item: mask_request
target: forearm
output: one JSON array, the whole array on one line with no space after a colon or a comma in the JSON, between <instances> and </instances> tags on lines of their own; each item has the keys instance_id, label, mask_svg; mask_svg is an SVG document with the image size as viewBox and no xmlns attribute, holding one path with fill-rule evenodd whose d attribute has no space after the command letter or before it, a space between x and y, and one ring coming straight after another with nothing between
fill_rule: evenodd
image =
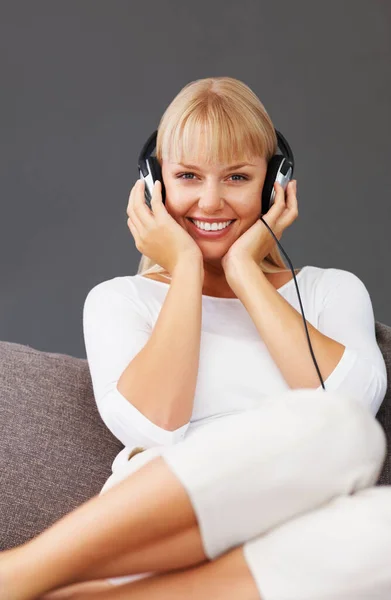
<instances>
[{"instance_id":1,"label":"forearm","mask_svg":"<svg viewBox=\"0 0 391 600\"><path fill-rule=\"evenodd\" d=\"M291 389L304 388L318 388L321 384L312 358L304 325L302 314L292 307L265 277L259 266L252 262L242 263L235 273L235 277L229 281L230 286L246 308L254 323L271 356ZM345 349L344 345L323 334L319 331L306 320L308 332L312 347L323 381L331 374L339 362Z\"/></svg>"},{"instance_id":2,"label":"forearm","mask_svg":"<svg viewBox=\"0 0 391 600\"><path fill-rule=\"evenodd\" d=\"M123 372L117 384L117 390L150 420L161 427L173 431L189 421L192 413L198 371L201 333L203 273L203 262L184 262L178 264L172 275L171 284L151 336L147 343Z\"/></svg>"}]
</instances>

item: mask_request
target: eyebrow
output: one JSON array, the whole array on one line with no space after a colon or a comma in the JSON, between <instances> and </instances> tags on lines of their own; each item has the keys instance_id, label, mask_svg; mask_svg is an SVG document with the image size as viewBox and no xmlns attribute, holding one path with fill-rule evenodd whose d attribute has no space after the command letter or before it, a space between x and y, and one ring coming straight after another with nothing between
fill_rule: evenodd
<instances>
[{"instance_id":1,"label":"eyebrow","mask_svg":"<svg viewBox=\"0 0 391 600\"><path fill-rule=\"evenodd\" d=\"M224 171L224 172L240 168L246 166L256 166L255 164L249 163L238 163L240 164L232 165L222 170ZM180 166L187 168L197 170L201 170L195 165L188 165L181 163L176 163Z\"/></svg>"}]
</instances>

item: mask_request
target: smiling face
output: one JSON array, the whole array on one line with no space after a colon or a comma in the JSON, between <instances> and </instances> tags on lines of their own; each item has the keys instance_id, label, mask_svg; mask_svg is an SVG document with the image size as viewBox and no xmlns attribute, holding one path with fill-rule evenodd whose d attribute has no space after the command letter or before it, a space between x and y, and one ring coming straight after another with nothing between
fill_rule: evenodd
<instances>
[{"instance_id":1,"label":"smiling face","mask_svg":"<svg viewBox=\"0 0 391 600\"><path fill-rule=\"evenodd\" d=\"M221 260L235 240L254 224L261 213L261 196L267 169L266 159L261 157L253 157L240 167L237 162L226 164L207 164L200 152L197 161L192 160L191 165L184 166L183 164L171 161L161 161L162 173L166 191L166 209L170 214L194 239L202 251L205 271L215 275L223 275ZM234 220L226 232L215 237L203 237L189 219L190 217L199 219Z\"/></svg>"}]
</instances>

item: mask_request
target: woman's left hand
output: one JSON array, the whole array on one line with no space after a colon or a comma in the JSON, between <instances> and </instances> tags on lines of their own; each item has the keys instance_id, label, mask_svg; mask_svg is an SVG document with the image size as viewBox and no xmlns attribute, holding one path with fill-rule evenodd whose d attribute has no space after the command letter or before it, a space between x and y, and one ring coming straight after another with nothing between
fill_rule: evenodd
<instances>
[{"instance_id":1,"label":"woman's left hand","mask_svg":"<svg viewBox=\"0 0 391 600\"><path fill-rule=\"evenodd\" d=\"M242 234L232 245L222 259L222 266L226 275L228 274L230 268L236 268L244 261L254 262L258 264L267 256L276 243L275 239L259 217L257 221ZM274 188L276 193L274 202L270 209L262 217L272 230L279 241L281 239L283 231L295 221L298 215L298 205L296 193L296 180L291 180L286 189L286 198L284 189L279 183L275 182Z\"/></svg>"}]
</instances>

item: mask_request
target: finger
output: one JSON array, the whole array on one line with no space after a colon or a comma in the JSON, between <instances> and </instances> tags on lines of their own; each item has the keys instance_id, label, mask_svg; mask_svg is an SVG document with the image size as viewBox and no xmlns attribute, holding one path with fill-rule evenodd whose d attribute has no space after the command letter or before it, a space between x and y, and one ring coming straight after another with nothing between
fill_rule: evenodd
<instances>
[{"instance_id":1,"label":"finger","mask_svg":"<svg viewBox=\"0 0 391 600\"><path fill-rule=\"evenodd\" d=\"M296 182L297 181L293 180L289 182L287 189L287 193L285 201L287 212L286 216L293 221L298 215L298 204L296 190Z\"/></svg>"},{"instance_id":2,"label":"finger","mask_svg":"<svg viewBox=\"0 0 391 600\"><path fill-rule=\"evenodd\" d=\"M166 212L166 210L162 201L162 197L161 190L162 189L160 180L156 180L153 188L151 201L151 205L152 211L155 216L162 216L162 214Z\"/></svg>"},{"instance_id":3,"label":"finger","mask_svg":"<svg viewBox=\"0 0 391 600\"><path fill-rule=\"evenodd\" d=\"M136 225L138 233L141 239L146 231L151 227L152 221L147 220L153 218L150 210L146 203L144 189L145 191L145 182L143 179L139 179L136 183L134 188L134 192L132 196L130 211L133 222Z\"/></svg>"},{"instance_id":4,"label":"finger","mask_svg":"<svg viewBox=\"0 0 391 600\"><path fill-rule=\"evenodd\" d=\"M132 219L132 221L139 231L142 225L139 217L136 211L135 203L137 195L137 190L140 186L140 180L137 180L130 193L127 210L128 217Z\"/></svg>"},{"instance_id":5,"label":"finger","mask_svg":"<svg viewBox=\"0 0 391 600\"><path fill-rule=\"evenodd\" d=\"M138 251L142 253L143 255L142 244L142 236L140 232L141 230L142 232L142 227L138 228L134 221L134 215L133 218L129 216L127 223L129 229L133 237L135 245Z\"/></svg>"},{"instance_id":6,"label":"finger","mask_svg":"<svg viewBox=\"0 0 391 600\"><path fill-rule=\"evenodd\" d=\"M276 182L277 192L278 196L278 200L280 207L284 208L286 207L287 191L289 187L289 182L287 187L285 189L280 183Z\"/></svg>"},{"instance_id":7,"label":"finger","mask_svg":"<svg viewBox=\"0 0 391 600\"><path fill-rule=\"evenodd\" d=\"M132 219L132 217L128 217L127 221L127 225L135 241L136 245L137 245L139 237L139 234L137 228Z\"/></svg>"},{"instance_id":8,"label":"finger","mask_svg":"<svg viewBox=\"0 0 391 600\"><path fill-rule=\"evenodd\" d=\"M279 220L279 224L285 228L292 224L298 216L298 206L296 192L296 186L295 181L290 181L287 188L287 192L285 200L285 210Z\"/></svg>"},{"instance_id":9,"label":"finger","mask_svg":"<svg viewBox=\"0 0 391 600\"><path fill-rule=\"evenodd\" d=\"M133 186L130 192L128 200L127 211L126 211L129 217L134 210L134 204L135 192L137 188L139 179L137 180Z\"/></svg>"},{"instance_id":10,"label":"finger","mask_svg":"<svg viewBox=\"0 0 391 600\"><path fill-rule=\"evenodd\" d=\"M140 179L138 185L136 189L136 197L134 207L136 214L143 226L151 227L154 221L154 216L152 211L149 207L146 201L145 196L145 189L146 183L144 179Z\"/></svg>"},{"instance_id":11,"label":"finger","mask_svg":"<svg viewBox=\"0 0 391 600\"><path fill-rule=\"evenodd\" d=\"M266 218L269 225L275 225L275 224L283 212L285 208L285 204L284 191L281 185L275 182L273 187L275 191L275 197L274 201L272 205L263 217Z\"/></svg>"},{"instance_id":12,"label":"finger","mask_svg":"<svg viewBox=\"0 0 391 600\"><path fill-rule=\"evenodd\" d=\"M128 214L127 225L134 239L136 246L136 248L140 238L140 233L139 228L141 227L139 222L135 214L132 210L128 210Z\"/></svg>"},{"instance_id":13,"label":"finger","mask_svg":"<svg viewBox=\"0 0 391 600\"><path fill-rule=\"evenodd\" d=\"M293 212L299 213L298 212L297 190L297 184L296 180L292 180L289 185L288 189L287 204L288 208Z\"/></svg>"},{"instance_id":14,"label":"finger","mask_svg":"<svg viewBox=\"0 0 391 600\"><path fill-rule=\"evenodd\" d=\"M140 250L140 242L148 229L150 228L150 224L146 219L146 212L152 214L148 206L146 205L144 192L145 186L145 181L142 179L138 179L133 188L130 199L129 214L130 221L128 223L129 228L135 240L136 247Z\"/></svg>"}]
</instances>

